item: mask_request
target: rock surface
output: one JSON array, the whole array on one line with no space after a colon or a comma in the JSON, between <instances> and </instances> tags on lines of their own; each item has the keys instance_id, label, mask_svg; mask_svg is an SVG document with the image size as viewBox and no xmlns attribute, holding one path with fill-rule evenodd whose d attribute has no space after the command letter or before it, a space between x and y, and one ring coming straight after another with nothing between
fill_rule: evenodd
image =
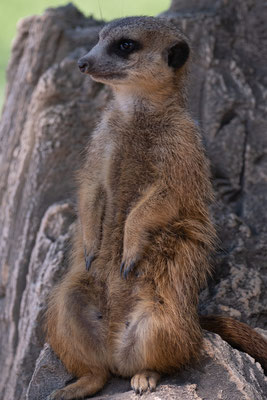
<instances>
[{"instance_id":1,"label":"rock surface","mask_svg":"<svg viewBox=\"0 0 267 400\"><path fill-rule=\"evenodd\" d=\"M0 400L25 400L28 385L31 379L28 394L29 398L45 382L45 387L51 389L64 383L68 377L45 346L32 379L35 364L44 342L41 325L45 309L47 293L67 268L67 255L75 217L75 171L82 161L84 146L110 96L110 91L80 74L75 61L95 44L102 23L83 16L71 5L61 8L48 10L41 16L30 17L20 22L8 69L6 99L0 125L0 194L1 204L0 227ZM217 202L212 210L221 241L220 249L214 258L214 275L201 295L200 312L229 315L258 327L267 328L266 297L267 267L267 214L266 209L267 187L267 111L266 106L267 88L267 37L266 30L267 8L264 0L186 0L173 0L171 7L164 15L183 29L190 38L194 49L190 95L192 112L203 129L203 136L211 163ZM252 359L232 349L217 337L208 334L207 339L210 351L200 367L165 380L157 392L145 396L149 398L262 399L264 391L262 371ZM99 398L135 398L129 390L129 382L117 380L110 384ZM54 369L61 372L56 381L49 371Z\"/></svg>"},{"instance_id":2,"label":"rock surface","mask_svg":"<svg viewBox=\"0 0 267 400\"><path fill-rule=\"evenodd\" d=\"M163 378L155 392L143 394L142 399L160 400L171 399L194 400L206 400L225 399L238 400L242 399L251 400L263 400L267 392L267 379L264 375L260 364L255 362L251 357L246 354L233 349L216 334L206 333L204 346L203 357L200 364L192 368L183 371L178 374ZM27 400L45 400L48 395L54 390L63 386L73 377L64 369L63 365L55 355L47 344L46 344L39 357L36 364L36 368L29 386L27 394ZM140 399L140 396L135 394L130 387L130 379L124 379L112 378L102 391L93 398L100 400L108 399L113 400Z\"/></svg>"}]
</instances>

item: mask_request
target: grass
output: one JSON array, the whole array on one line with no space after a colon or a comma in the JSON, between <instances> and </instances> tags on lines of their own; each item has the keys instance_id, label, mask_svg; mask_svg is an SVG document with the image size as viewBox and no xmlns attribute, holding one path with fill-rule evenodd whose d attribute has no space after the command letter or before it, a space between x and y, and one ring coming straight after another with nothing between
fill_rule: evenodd
<instances>
[{"instance_id":1,"label":"grass","mask_svg":"<svg viewBox=\"0 0 267 400\"><path fill-rule=\"evenodd\" d=\"M55 7L67 4L68 1L56 0L0 0L0 109L1 109L4 97L5 79L5 72L10 54L12 40L16 34L16 23L22 18L31 15L43 13L46 8L51 7ZM73 3L87 16L92 15L97 19L111 20L111 19L133 15L156 15L163 11L167 10L171 0L136 0L132 1L120 0L74 0Z\"/></svg>"}]
</instances>

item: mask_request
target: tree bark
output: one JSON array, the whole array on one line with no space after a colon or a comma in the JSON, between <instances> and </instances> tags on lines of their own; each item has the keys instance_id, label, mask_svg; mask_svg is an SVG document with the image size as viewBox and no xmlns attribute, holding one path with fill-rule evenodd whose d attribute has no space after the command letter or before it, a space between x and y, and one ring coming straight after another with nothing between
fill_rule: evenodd
<instances>
[{"instance_id":1,"label":"tree bark","mask_svg":"<svg viewBox=\"0 0 267 400\"><path fill-rule=\"evenodd\" d=\"M7 71L7 88L0 128L0 194L1 204L0 227L0 396L2 400L24 400L29 382L28 399L45 398L45 386L55 387L64 381L64 373L58 375L57 384L45 379L38 395L34 391L40 378L40 366L48 368L52 361L43 362L50 350L45 348L32 380L35 363L44 344L44 339L41 327L48 291L63 274L67 266L67 253L75 219L75 172L81 163L86 142L110 96L110 91L102 85L85 78L78 70L75 61L96 43L99 30L104 23L85 17L72 5L48 10L42 15L28 18L20 22ZM266 85L267 77L266 57L267 41L266 27L267 11L264 0L179 0L173 0L170 8L163 16L171 20L189 36L194 50L190 89L190 103L193 114L203 129L203 137L211 164L217 201L212 210L221 241L220 249L214 258L214 275L207 289L201 293L200 312L229 315L258 327L267 328L266 305L267 264L266 259L267 221L266 201L267 197L267 135ZM260 368L248 360L251 375L245 379L246 371L239 360L232 369L236 384L235 398L239 399L237 377L251 386L253 398L259 398L264 393ZM220 389L225 396L230 393L227 377L222 375L221 380L208 399L217 398ZM215 363L224 356L216 357L216 346L223 346L208 336L209 359ZM194 380L198 381L197 372L193 369L191 375L184 378L184 389ZM193 389L188 387L184 392L185 399L189 396ZM205 381L212 386L206 369ZM117 379L113 386L118 389L121 384ZM201 396L201 388L195 387L196 393ZM234 356L234 351L228 345L227 350Z\"/></svg>"}]
</instances>

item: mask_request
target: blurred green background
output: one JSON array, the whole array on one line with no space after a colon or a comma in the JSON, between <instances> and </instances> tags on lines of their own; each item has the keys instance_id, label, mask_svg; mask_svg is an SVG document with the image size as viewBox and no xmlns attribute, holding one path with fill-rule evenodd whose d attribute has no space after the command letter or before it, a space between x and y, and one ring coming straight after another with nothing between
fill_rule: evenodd
<instances>
[{"instance_id":1,"label":"blurred green background","mask_svg":"<svg viewBox=\"0 0 267 400\"><path fill-rule=\"evenodd\" d=\"M67 4L69 1L55 0L0 0L0 111L4 100L5 82L5 72L10 53L12 41L16 33L16 23L22 18L30 15L41 14L47 7L55 7ZM110 20L115 18L133 15L156 15L163 11L167 10L171 0L135 0L131 1L123 0L74 0L73 3L87 16L92 15L98 19Z\"/></svg>"}]
</instances>

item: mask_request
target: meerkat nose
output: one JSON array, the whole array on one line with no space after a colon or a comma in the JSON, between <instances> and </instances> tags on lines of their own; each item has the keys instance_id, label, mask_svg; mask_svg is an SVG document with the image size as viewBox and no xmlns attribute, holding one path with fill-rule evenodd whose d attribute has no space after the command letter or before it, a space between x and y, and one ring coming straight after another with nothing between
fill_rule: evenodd
<instances>
[{"instance_id":1,"label":"meerkat nose","mask_svg":"<svg viewBox=\"0 0 267 400\"><path fill-rule=\"evenodd\" d=\"M88 60L84 57L82 57L82 58L78 60L78 66L81 72L84 73L88 73L89 71L90 64Z\"/></svg>"}]
</instances>

